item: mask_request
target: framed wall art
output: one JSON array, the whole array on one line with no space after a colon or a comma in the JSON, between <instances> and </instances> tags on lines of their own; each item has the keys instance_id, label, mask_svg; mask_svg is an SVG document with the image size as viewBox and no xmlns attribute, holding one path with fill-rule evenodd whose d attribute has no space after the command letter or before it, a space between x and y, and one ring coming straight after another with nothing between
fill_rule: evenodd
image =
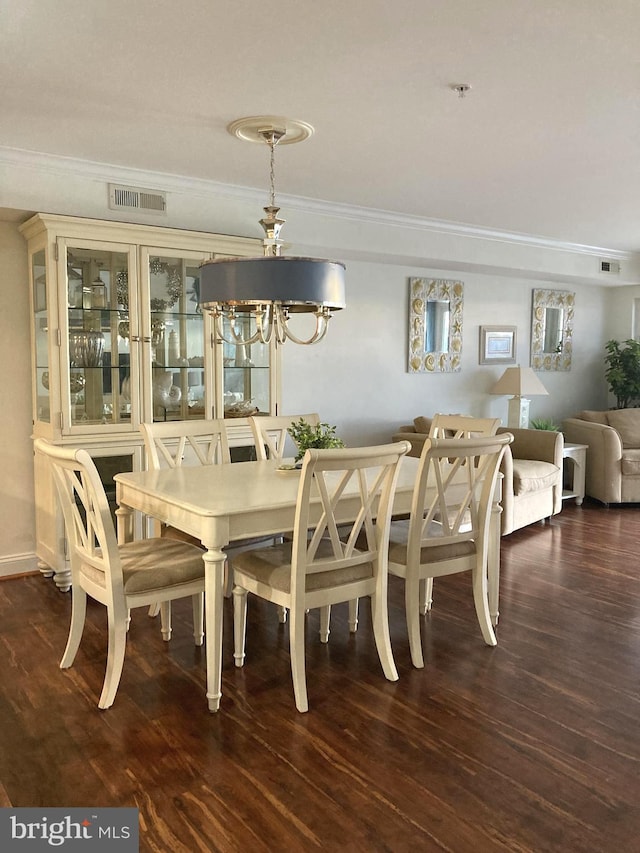
<instances>
[{"instance_id":1,"label":"framed wall art","mask_svg":"<svg viewBox=\"0 0 640 853\"><path fill-rule=\"evenodd\" d=\"M516 346L517 326L480 326L480 341L479 364L514 364L516 360Z\"/></svg>"}]
</instances>

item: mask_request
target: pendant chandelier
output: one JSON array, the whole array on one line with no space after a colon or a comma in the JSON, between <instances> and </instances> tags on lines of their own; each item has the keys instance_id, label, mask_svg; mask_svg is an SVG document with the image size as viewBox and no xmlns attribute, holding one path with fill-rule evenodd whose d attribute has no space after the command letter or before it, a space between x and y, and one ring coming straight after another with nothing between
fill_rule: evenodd
<instances>
[{"instance_id":1,"label":"pendant chandelier","mask_svg":"<svg viewBox=\"0 0 640 853\"><path fill-rule=\"evenodd\" d=\"M302 141L313 133L313 128L306 123L272 116L242 118L229 125L228 131L242 140L266 144L270 151L270 199L260 223L265 233L263 240L264 256L255 258L223 258L204 261L200 268L200 306L213 314L217 337L227 343L243 346L255 343L268 343L274 336L277 343L284 344L287 339L302 345L315 344L324 338L332 312L345 307L344 264L320 259L282 256L280 232L285 220L278 217L279 208L275 203L275 149L278 144L290 144ZM315 327L309 338L298 337L289 326L291 315L310 314L315 315ZM247 325L241 322L240 314L253 320L250 335L244 330Z\"/></svg>"}]
</instances>

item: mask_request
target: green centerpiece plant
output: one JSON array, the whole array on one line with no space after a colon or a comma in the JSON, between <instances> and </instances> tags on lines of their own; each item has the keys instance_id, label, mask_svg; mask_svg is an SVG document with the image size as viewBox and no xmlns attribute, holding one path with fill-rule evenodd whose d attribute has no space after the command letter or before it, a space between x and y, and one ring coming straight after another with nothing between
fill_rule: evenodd
<instances>
[{"instance_id":1,"label":"green centerpiece plant","mask_svg":"<svg viewBox=\"0 0 640 853\"><path fill-rule=\"evenodd\" d=\"M307 449L312 448L326 449L331 448L341 448L345 446L343 441L336 434L336 426L332 426L327 423L320 423L312 426L301 417L298 421L294 421L288 429L288 433L297 445L297 454L295 458L296 464L302 459Z\"/></svg>"}]
</instances>

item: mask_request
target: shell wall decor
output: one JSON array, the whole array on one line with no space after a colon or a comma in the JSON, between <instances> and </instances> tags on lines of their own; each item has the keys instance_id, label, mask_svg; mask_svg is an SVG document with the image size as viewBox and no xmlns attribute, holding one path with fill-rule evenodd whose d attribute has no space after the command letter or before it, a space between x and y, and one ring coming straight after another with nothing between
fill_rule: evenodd
<instances>
[{"instance_id":1,"label":"shell wall decor","mask_svg":"<svg viewBox=\"0 0 640 853\"><path fill-rule=\"evenodd\" d=\"M531 344L531 367L537 371L569 371L571 367L573 344L573 324L575 301L575 293L561 290L533 289Z\"/></svg>"},{"instance_id":2,"label":"shell wall decor","mask_svg":"<svg viewBox=\"0 0 640 853\"><path fill-rule=\"evenodd\" d=\"M461 368L464 287L463 282L455 280L423 278L410 278L409 283L409 324L408 347L408 373L421 373L459 372Z\"/></svg>"}]
</instances>

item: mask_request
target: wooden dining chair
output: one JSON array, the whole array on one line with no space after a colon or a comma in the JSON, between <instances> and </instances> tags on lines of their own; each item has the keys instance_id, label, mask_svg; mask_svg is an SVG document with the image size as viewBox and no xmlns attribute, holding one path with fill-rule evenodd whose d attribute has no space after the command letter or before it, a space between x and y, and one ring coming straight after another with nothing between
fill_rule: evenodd
<instances>
[{"instance_id":1,"label":"wooden dining chair","mask_svg":"<svg viewBox=\"0 0 640 853\"><path fill-rule=\"evenodd\" d=\"M312 426L317 426L320 422L320 416L316 413L270 416L251 416L249 420L254 438L257 459L262 460L269 458L281 460L285 455L288 444L295 449L295 445L291 445L292 439L288 438L288 428L296 421L302 419Z\"/></svg>"},{"instance_id":2,"label":"wooden dining chair","mask_svg":"<svg viewBox=\"0 0 640 853\"><path fill-rule=\"evenodd\" d=\"M387 603L387 565L390 516L400 460L410 448L408 441L366 448L305 451L300 478L292 541L239 554L234 564L234 657L237 668L244 665L247 603L247 592L288 608L290 656L296 708L302 713L308 710L305 664L305 615L307 610L317 607L329 609L331 605L365 596L370 596L376 646L385 677L393 682L398 678L389 638ZM377 514L374 522L373 511L377 504ZM344 519L356 519L347 524Z\"/></svg>"},{"instance_id":3,"label":"wooden dining chair","mask_svg":"<svg viewBox=\"0 0 640 853\"><path fill-rule=\"evenodd\" d=\"M437 413L433 416L429 433L429 438L470 438L478 436L490 436L495 435L501 423L500 418L478 418L466 415L450 415ZM430 610L433 602L433 578L420 580L420 611L423 616Z\"/></svg>"},{"instance_id":4,"label":"wooden dining chair","mask_svg":"<svg viewBox=\"0 0 640 853\"><path fill-rule=\"evenodd\" d=\"M206 420L142 423L140 429L144 439L147 467L152 470L189 466L223 464L232 464L225 419ZM225 589L227 598L231 595L231 568L230 563L234 555L248 548L273 542L275 537L253 537L232 542L224 550L227 555ZM202 547L199 541L191 536L161 522L159 532L160 537L176 538Z\"/></svg>"},{"instance_id":5,"label":"wooden dining chair","mask_svg":"<svg viewBox=\"0 0 640 853\"><path fill-rule=\"evenodd\" d=\"M105 710L113 704L123 668L130 609L160 602L162 636L167 642L171 636L171 600L188 596L192 598L195 645L203 645L204 564L201 550L191 544L175 540L152 538L119 545L104 488L94 462L86 450L55 446L40 438L34 442L36 452L44 455L49 461L64 519L70 559L72 584L72 614L68 641L60 665L64 669L72 665L79 648L85 621L87 595L107 607L108 645L106 673L98 707Z\"/></svg>"},{"instance_id":6,"label":"wooden dining chair","mask_svg":"<svg viewBox=\"0 0 640 853\"><path fill-rule=\"evenodd\" d=\"M295 445L288 433L288 429L293 423L302 419L312 426L317 426L320 422L320 416L316 413L273 416L253 416L249 418L256 451L256 458L260 460L273 459L280 460L284 458L288 448L295 451ZM349 622L351 630L355 632L357 628L357 601L350 603ZM279 622L285 623L287 618L287 609L283 607L278 607ZM325 610L321 618L321 631L327 630L328 611ZM291 538L291 531L284 531L282 536Z\"/></svg>"},{"instance_id":7,"label":"wooden dining chair","mask_svg":"<svg viewBox=\"0 0 640 853\"><path fill-rule=\"evenodd\" d=\"M513 437L508 434L470 438L427 439L421 455L409 520L395 521L391 524L389 548L389 573L405 579L405 607L412 663L417 669L424 666L420 634L421 582L442 576L467 571L471 573L475 609L484 640L489 645L496 645L496 639L489 612L488 585L499 582L488 565L488 550L492 507L499 468L504 452Z\"/></svg>"}]
</instances>

